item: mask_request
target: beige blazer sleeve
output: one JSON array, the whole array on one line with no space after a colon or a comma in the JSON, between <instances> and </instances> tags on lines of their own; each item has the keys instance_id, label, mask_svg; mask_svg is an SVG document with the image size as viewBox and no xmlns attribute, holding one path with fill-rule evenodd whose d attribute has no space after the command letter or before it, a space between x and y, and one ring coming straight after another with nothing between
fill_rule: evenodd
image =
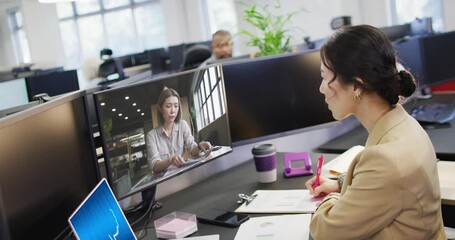
<instances>
[{"instance_id":1,"label":"beige blazer sleeve","mask_svg":"<svg viewBox=\"0 0 455 240\"><path fill-rule=\"evenodd\" d=\"M331 239L335 236L339 239L368 239L382 229L383 229L398 215L402 208L402 201L403 189L400 183L399 176L400 175L396 168L389 168L393 164L388 156L381 154L380 149L369 149L358 155L351 166L345 179L345 185L349 185L343 195L339 200L330 200L321 205L318 210L314 215L311 224L311 231L314 235L314 239ZM358 161L362 158L365 158L369 161ZM356 179L352 183L352 178Z\"/></svg>"}]
</instances>

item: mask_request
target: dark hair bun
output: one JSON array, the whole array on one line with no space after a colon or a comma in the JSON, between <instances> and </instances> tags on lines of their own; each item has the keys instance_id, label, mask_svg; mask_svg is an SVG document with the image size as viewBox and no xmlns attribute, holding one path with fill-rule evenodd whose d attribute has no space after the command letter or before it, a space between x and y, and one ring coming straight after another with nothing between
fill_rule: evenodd
<instances>
[{"instance_id":1,"label":"dark hair bun","mask_svg":"<svg viewBox=\"0 0 455 240\"><path fill-rule=\"evenodd\" d=\"M405 97L409 97L410 96L415 92L416 88L416 83L414 78L408 71L402 70L399 73L400 80L401 85L400 90L400 95Z\"/></svg>"}]
</instances>

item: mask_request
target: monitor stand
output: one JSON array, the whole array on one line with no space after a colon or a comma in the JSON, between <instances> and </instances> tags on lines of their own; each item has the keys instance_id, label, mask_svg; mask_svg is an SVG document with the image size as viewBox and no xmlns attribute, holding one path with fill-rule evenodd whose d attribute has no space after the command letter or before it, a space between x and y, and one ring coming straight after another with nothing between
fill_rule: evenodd
<instances>
[{"instance_id":1,"label":"monitor stand","mask_svg":"<svg viewBox=\"0 0 455 240\"><path fill-rule=\"evenodd\" d=\"M432 92L431 87L423 87L425 88L421 88L418 92L417 96L415 97L418 99L428 99L432 97Z\"/></svg>"},{"instance_id":2,"label":"monitor stand","mask_svg":"<svg viewBox=\"0 0 455 240\"><path fill-rule=\"evenodd\" d=\"M142 222L142 226L146 226L150 220L152 213L161 207L161 203L155 201L156 186L154 186L141 192L142 196L142 202L141 202L132 208L123 211L132 228L137 224Z\"/></svg>"},{"instance_id":3,"label":"monitor stand","mask_svg":"<svg viewBox=\"0 0 455 240\"><path fill-rule=\"evenodd\" d=\"M137 213L142 213L142 214L146 213L151 210L152 211L153 211L160 208L161 204L155 201L156 187L157 186L152 187L142 191L141 193L142 197L142 201L133 207L128 209L124 210L125 215L127 216L131 216L136 214Z\"/></svg>"}]
</instances>

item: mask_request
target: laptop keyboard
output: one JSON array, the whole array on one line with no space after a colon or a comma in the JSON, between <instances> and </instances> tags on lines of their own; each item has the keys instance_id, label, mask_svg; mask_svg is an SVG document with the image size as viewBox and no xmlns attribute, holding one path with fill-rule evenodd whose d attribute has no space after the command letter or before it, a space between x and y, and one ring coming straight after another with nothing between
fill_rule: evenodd
<instances>
[{"instance_id":1,"label":"laptop keyboard","mask_svg":"<svg viewBox=\"0 0 455 240\"><path fill-rule=\"evenodd\" d=\"M455 116L455 108L452 104L431 103L433 104L423 104L419 106L412 109L411 114L417 121L427 123L446 123L452 120Z\"/></svg>"}]
</instances>

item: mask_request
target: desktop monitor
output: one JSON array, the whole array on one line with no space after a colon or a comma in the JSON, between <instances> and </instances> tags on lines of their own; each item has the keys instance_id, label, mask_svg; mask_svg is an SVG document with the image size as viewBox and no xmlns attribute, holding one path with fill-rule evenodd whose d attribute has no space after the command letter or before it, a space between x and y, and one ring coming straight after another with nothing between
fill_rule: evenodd
<instances>
[{"instance_id":1,"label":"desktop monitor","mask_svg":"<svg viewBox=\"0 0 455 240\"><path fill-rule=\"evenodd\" d=\"M5 240L10 240L10 235L8 227L4 213L4 207L2 202L2 198L1 187L0 190L0 239Z\"/></svg>"},{"instance_id":2,"label":"desktop monitor","mask_svg":"<svg viewBox=\"0 0 455 240\"><path fill-rule=\"evenodd\" d=\"M412 72L418 81L420 89L428 88L441 83L453 80L455 80L455 63L453 60L453 56L455 56L455 31L419 37L413 37L395 45L398 57L404 67Z\"/></svg>"},{"instance_id":3,"label":"desktop monitor","mask_svg":"<svg viewBox=\"0 0 455 240\"><path fill-rule=\"evenodd\" d=\"M163 48L159 48L157 49L147 50L148 55L150 60L149 61L151 65L152 75L152 76L163 72L167 71L167 64L166 62L168 57L167 54L166 50Z\"/></svg>"},{"instance_id":4,"label":"desktop monitor","mask_svg":"<svg viewBox=\"0 0 455 240\"><path fill-rule=\"evenodd\" d=\"M94 94L103 145L104 157L108 174L107 178L117 198L119 199L154 188L158 183L174 177L206 162L232 151L226 105L224 84L221 66L212 66L178 73L161 78L137 83L131 85L119 87L99 92ZM166 171L155 173L150 169L147 144L151 144L146 136L153 128L159 127L157 103L160 94L164 87L171 88L179 93L181 100L182 119L188 123L192 134L196 142L209 141L214 147L212 152L208 156L188 161L184 167L178 168L171 168Z\"/></svg>"},{"instance_id":5,"label":"desktop monitor","mask_svg":"<svg viewBox=\"0 0 455 240\"><path fill-rule=\"evenodd\" d=\"M183 65L184 53L184 52L186 48L185 44L181 44L177 45L171 46L168 48L169 60L169 70L172 72L176 72L180 69L181 69Z\"/></svg>"},{"instance_id":6,"label":"desktop monitor","mask_svg":"<svg viewBox=\"0 0 455 240\"><path fill-rule=\"evenodd\" d=\"M64 96L4 118L0 119L0 182L2 210L11 239L54 239L58 236L62 236L70 230L67 220L71 214L97 184L100 178L95 153L93 147L93 139L87 119L85 94L80 91Z\"/></svg>"},{"instance_id":7,"label":"desktop monitor","mask_svg":"<svg viewBox=\"0 0 455 240\"><path fill-rule=\"evenodd\" d=\"M229 62L237 61L240 60L249 59L250 57L250 55L248 54L245 55L235 56L234 57L226 58L219 59L211 61L208 62L207 65L216 64L223 64Z\"/></svg>"},{"instance_id":8,"label":"desktop monitor","mask_svg":"<svg viewBox=\"0 0 455 240\"><path fill-rule=\"evenodd\" d=\"M291 131L317 126L334 121L331 113L325 104L324 97L319 91L319 87L322 80L320 73L320 51L312 51L302 53L286 54L267 57L223 63L223 71L225 82L229 115L229 121L233 145L240 145L251 142L287 134Z\"/></svg>"},{"instance_id":9,"label":"desktop monitor","mask_svg":"<svg viewBox=\"0 0 455 240\"><path fill-rule=\"evenodd\" d=\"M6 109L26 104L29 102L26 85L25 78L19 78L17 79L0 82L0 111Z\"/></svg>"},{"instance_id":10,"label":"desktop monitor","mask_svg":"<svg viewBox=\"0 0 455 240\"><path fill-rule=\"evenodd\" d=\"M411 32L411 28L410 24L403 24L401 25L397 25L385 27L380 28L381 31L388 37L390 41L395 42L393 41L398 41L406 37L410 36Z\"/></svg>"},{"instance_id":11,"label":"desktop monitor","mask_svg":"<svg viewBox=\"0 0 455 240\"><path fill-rule=\"evenodd\" d=\"M29 101L34 101L33 97L38 94L46 93L50 96L54 96L70 92L79 90L79 85L77 73L77 70L69 70L67 71L53 72L45 75L41 75L30 77L25 78L26 85L28 96Z\"/></svg>"}]
</instances>

